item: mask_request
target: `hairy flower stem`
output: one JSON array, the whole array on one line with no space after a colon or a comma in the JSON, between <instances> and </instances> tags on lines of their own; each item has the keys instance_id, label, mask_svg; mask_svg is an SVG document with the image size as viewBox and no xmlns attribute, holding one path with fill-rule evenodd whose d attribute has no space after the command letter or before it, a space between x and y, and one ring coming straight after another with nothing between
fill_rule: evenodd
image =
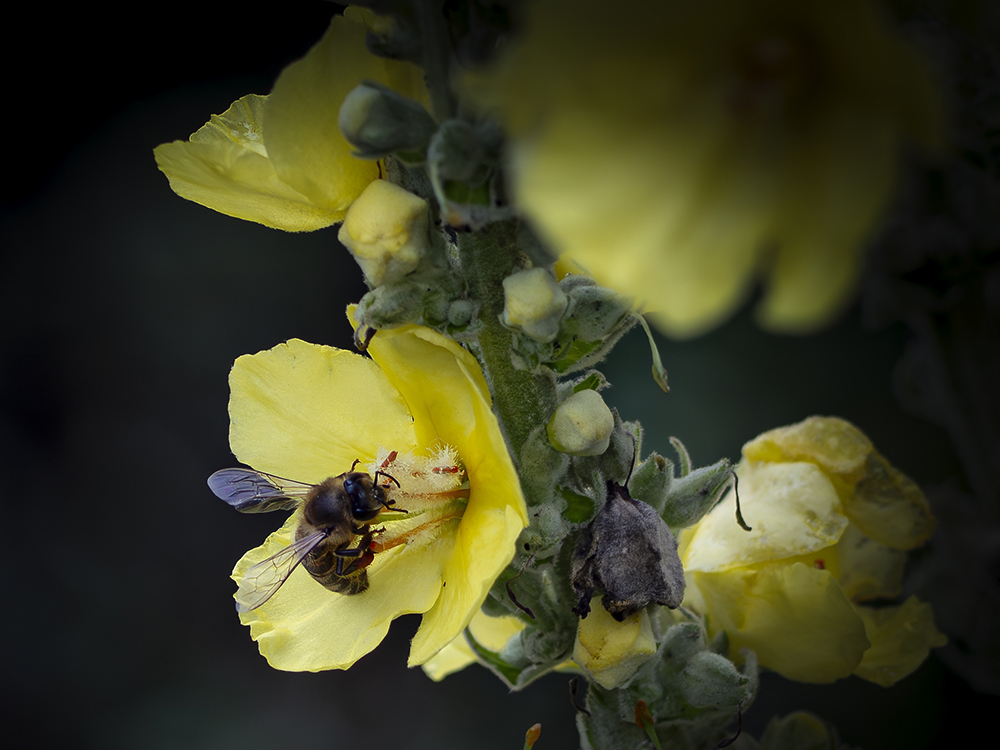
<instances>
[{"instance_id":1,"label":"hairy flower stem","mask_svg":"<svg viewBox=\"0 0 1000 750\"><path fill-rule=\"evenodd\" d=\"M422 39L423 55L422 63L426 75L431 101L432 114L439 123L453 116L454 112L454 100L450 87L450 66L451 49L442 9L442 0L417 0L414 6Z\"/></svg>"},{"instance_id":2,"label":"hairy flower stem","mask_svg":"<svg viewBox=\"0 0 1000 750\"><path fill-rule=\"evenodd\" d=\"M494 408L516 465L520 463L521 453L532 431L546 424L555 406L555 383L551 376L534 374L515 368L512 362L513 334L499 321L504 307L503 279L524 265L524 256L516 243L516 224L512 222L496 222L479 231L459 235L458 241L463 269L472 293L480 302L480 331L478 335L478 355L494 401Z\"/></svg>"}]
</instances>

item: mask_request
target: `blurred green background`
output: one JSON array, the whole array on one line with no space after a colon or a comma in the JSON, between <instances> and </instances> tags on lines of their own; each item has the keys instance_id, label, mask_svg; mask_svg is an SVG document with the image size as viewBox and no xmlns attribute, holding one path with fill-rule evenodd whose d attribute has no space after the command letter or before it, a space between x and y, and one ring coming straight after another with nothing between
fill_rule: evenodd
<instances>
[{"instance_id":1,"label":"blurred green background","mask_svg":"<svg viewBox=\"0 0 1000 750\"><path fill-rule=\"evenodd\" d=\"M212 471L235 463L228 450L227 373L234 359L293 337L349 348L345 307L365 292L359 272L330 229L307 235L285 234L223 216L174 196L154 164L153 146L185 137L244 93L266 93L281 67L305 51L323 33L334 5L299 1L267 10L221 4L124 20L81 5L47 15L43 8L17 27L25 46L4 51L9 76L5 123L8 158L0 215L4 253L0 436L7 585L2 623L3 702L13 725L30 727L31 747L179 749L261 747L520 748L528 726L542 722L541 750L577 747L567 676L550 676L521 694L511 694L484 669L470 668L436 685L404 663L416 617L395 622L385 643L348 673L288 674L270 670L233 612L231 566L276 526L277 516L239 516L212 496L204 482ZM709 336L679 344L659 339L673 392L663 395L649 377L649 351L641 331L629 334L603 369L613 384L607 399L627 419L641 419L647 432L643 448L670 455L669 436L681 437L697 463L737 457L742 443L764 430L815 414L839 414L860 426L886 456L925 487L934 488L960 473L944 432L902 410L892 396L893 369L909 336L900 326L867 331L854 308L829 331L807 338L775 337L757 330L746 312ZM845 741L870 748L931 748L1000 707L1000 701L974 692L933 656L918 673L888 691L853 678L831 686L802 686L768 674L743 726L758 733L771 715L808 707L837 724Z\"/></svg>"}]
</instances>

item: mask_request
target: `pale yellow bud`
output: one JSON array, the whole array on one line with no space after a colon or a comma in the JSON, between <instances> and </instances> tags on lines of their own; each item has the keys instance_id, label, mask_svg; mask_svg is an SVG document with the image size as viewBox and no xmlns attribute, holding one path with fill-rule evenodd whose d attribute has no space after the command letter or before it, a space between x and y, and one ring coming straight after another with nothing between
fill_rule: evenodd
<instances>
[{"instance_id":1,"label":"pale yellow bud","mask_svg":"<svg viewBox=\"0 0 1000 750\"><path fill-rule=\"evenodd\" d=\"M635 673L656 651L656 645L648 615L644 610L630 616L620 623L599 604L600 598L595 598L590 614L579 621L578 632L573 654L573 661L588 671L596 682L606 689L614 689L627 683Z\"/></svg>"},{"instance_id":2,"label":"pale yellow bud","mask_svg":"<svg viewBox=\"0 0 1000 750\"><path fill-rule=\"evenodd\" d=\"M505 325L519 327L530 337L543 343L548 343L554 340L558 334L560 320L568 305L568 299L551 274L543 268L533 268L515 273L503 280L505 299L503 318Z\"/></svg>"},{"instance_id":3,"label":"pale yellow bud","mask_svg":"<svg viewBox=\"0 0 1000 750\"><path fill-rule=\"evenodd\" d=\"M596 390L586 389L571 395L556 410L547 427L547 432L550 443L558 450L571 455L584 456L600 455L607 450L614 425L614 419L610 410Z\"/></svg>"},{"instance_id":4,"label":"pale yellow bud","mask_svg":"<svg viewBox=\"0 0 1000 750\"><path fill-rule=\"evenodd\" d=\"M428 245L428 228L427 205L423 199L385 180L378 179L372 182L349 208L338 235L339 240L352 254L369 281L375 286L403 277L415 269Z\"/></svg>"}]
</instances>

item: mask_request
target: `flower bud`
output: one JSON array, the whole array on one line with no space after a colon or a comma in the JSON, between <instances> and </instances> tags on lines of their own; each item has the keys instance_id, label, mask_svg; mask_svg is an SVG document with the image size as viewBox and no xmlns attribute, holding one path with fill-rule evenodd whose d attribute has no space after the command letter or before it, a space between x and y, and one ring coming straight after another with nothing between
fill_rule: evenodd
<instances>
[{"instance_id":1,"label":"flower bud","mask_svg":"<svg viewBox=\"0 0 1000 750\"><path fill-rule=\"evenodd\" d=\"M684 476L673 478L659 509L664 520L674 529L690 526L701 520L719 501L723 492L732 482L733 471L728 459L722 459L712 465L696 469Z\"/></svg>"},{"instance_id":2,"label":"flower bud","mask_svg":"<svg viewBox=\"0 0 1000 750\"><path fill-rule=\"evenodd\" d=\"M420 162L432 135L437 130L437 124L422 105L397 93L391 89L373 82L367 81L360 84L345 97L339 112L338 125L345 139L357 149L354 156L366 159L378 159L397 151L404 161Z\"/></svg>"},{"instance_id":3,"label":"flower bud","mask_svg":"<svg viewBox=\"0 0 1000 750\"><path fill-rule=\"evenodd\" d=\"M640 611L618 622L594 601L590 617L580 620L573 655L573 661L588 671L595 681L606 689L613 689L621 686L631 679L635 672L657 651L649 618L645 611Z\"/></svg>"},{"instance_id":4,"label":"flower bud","mask_svg":"<svg viewBox=\"0 0 1000 750\"><path fill-rule=\"evenodd\" d=\"M834 727L812 713L800 710L782 718L775 717L770 720L761 739L762 746L768 750L792 750L805 747L820 748L841 747L837 731Z\"/></svg>"},{"instance_id":5,"label":"flower bud","mask_svg":"<svg viewBox=\"0 0 1000 750\"><path fill-rule=\"evenodd\" d=\"M549 343L555 339L559 331L559 324L568 304L568 298L548 271L543 268L532 268L515 273L503 280L505 303L503 314L504 325L521 328L529 337L543 343Z\"/></svg>"},{"instance_id":6,"label":"flower bud","mask_svg":"<svg viewBox=\"0 0 1000 750\"><path fill-rule=\"evenodd\" d=\"M556 410L547 426L548 438L553 447L564 453L580 456L593 456L602 454L608 449L614 424L613 415L597 391L586 389L570 395Z\"/></svg>"},{"instance_id":7,"label":"flower bud","mask_svg":"<svg viewBox=\"0 0 1000 750\"><path fill-rule=\"evenodd\" d=\"M733 663L721 655L708 651L702 651L692 657L683 670L684 698L694 707L708 707L724 705L735 705L744 699L747 685L750 681L750 677L736 669Z\"/></svg>"},{"instance_id":8,"label":"flower bud","mask_svg":"<svg viewBox=\"0 0 1000 750\"><path fill-rule=\"evenodd\" d=\"M632 300L609 289L598 285L587 276L569 275L562 279L560 286L569 299L569 307L564 324L565 332L571 334L582 341L599 341L610 335L630 313L632 308Z\"/></svg>"},{"instance_id":9,"label":"flower bud","mask_svg":"<svg viewBox=\"0 0 1000 750\"><path fill-rule=\"evenodd\" d=\"M428 224L426 201L385 180L374 180L349 208L337 238L352 254L369 281L375 286L403 277L415 269L429 244L427 232Z\"/></svg>"}]
</instances>

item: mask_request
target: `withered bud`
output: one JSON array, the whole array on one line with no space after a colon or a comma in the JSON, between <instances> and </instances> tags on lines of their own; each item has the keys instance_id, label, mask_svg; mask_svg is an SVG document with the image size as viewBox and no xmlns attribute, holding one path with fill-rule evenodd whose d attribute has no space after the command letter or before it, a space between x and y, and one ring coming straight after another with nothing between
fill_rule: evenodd
<instances>
[{"instance_id":1,"label":"withered bud","mask_svg":"<svg viewBox=\"0 0 1000 750\"><path fill-rule=\"evenodd\" d=\"M578 597L578 603L574 610L583 619L590 613L590 601L596 588L603 591L602 604L616 620L621 621L653 602L674 609L682 603L685 587L684 576L677 550L677 544L667 525L652 507L631 497L627 488L612 481L607 481L607 502L588 527L583 530L574 551L572 583Z\"/></svg>"}]
</instances>

